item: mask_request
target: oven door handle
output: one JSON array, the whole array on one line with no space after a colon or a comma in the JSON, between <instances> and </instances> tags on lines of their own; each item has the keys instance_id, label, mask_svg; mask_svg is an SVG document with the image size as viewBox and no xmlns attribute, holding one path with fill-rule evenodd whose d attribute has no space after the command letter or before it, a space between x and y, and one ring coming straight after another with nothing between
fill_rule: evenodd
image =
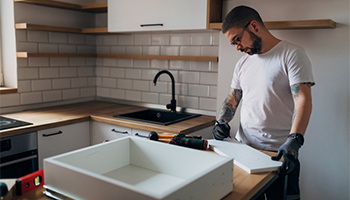
<instances>
[{"instance_id":1,"label":"oven door handle","mask_svg":"<svg viewBox=\"0 0 350 200\"><path fill-rule=\"evenodd\" d=\"M3 167L14 164L25 161L39 157L36 155L32 155L27 157L22 158L7 162L3 163L0 164L0 167Z\"/></svg>"}]
</instances>

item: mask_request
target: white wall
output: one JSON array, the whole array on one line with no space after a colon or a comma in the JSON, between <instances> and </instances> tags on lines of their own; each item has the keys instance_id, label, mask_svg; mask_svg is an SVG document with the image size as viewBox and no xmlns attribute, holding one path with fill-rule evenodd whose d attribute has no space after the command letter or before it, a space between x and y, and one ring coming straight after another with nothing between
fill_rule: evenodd
<instances>
[{"instance_id":1,"label":"white wall","mask_svg":"<svg viewBox=\"0 0 350 200\"><path fill-rule=\"evenodd\" d=\"M349 0L328 1L324 0L311 0L305 1L301 0L289 1L272 0L266 1L237 0L233 1L224 1L225 14L238 5L248 5L258 10L265 21L316 19L331 19L337 22L337 29L289 30L274 30L270 32L279 38L295 43L304 47L312 63L316 85L312 88L313 102L313 111L308 129L307 129L304 146L300 149L301 173L301 199L349 199L349 102L349 92L350 88L349 75ZM234 65L242 54L235 51L233 47L227 44L226 39L221 33L219 47L219 61L217 111L228 92ZM238 116L231 124L235 132L238 126Z\"/></svg>"}]
</instances>

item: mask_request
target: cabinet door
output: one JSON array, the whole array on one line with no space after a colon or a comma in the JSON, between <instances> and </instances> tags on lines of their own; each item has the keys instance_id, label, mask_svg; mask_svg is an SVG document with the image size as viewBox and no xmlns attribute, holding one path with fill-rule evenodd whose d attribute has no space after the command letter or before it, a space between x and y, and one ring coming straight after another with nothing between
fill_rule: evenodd
<instances>
[{"instance_id":1,"label":"cabinet door","mask_svg":"<svg viewBox=\"0 0 350 200\"><path fill-rule=\"evenodd\" d=\"M130 135L141 138L148 139L148 138L150 131L146 131L138 129L132 129L132 134Z\"/></svg>"},{"instance_id":2,"label":"cabinet door","mask_svg":"<svg viewBox=\"0 0 350 200\"><path fill-rule=\"evenodd\" d=\"M108 32L120 32L143 31L170 30L183 30L206 29L207 0L147 0L117 0L119 1L112 0L108 0Z\"/></svg>"},{"instance_id":3,"label":"cabinet door","mask_svg":"<svg viewBox=\"0 0 350 200\"><path fill-rule=\"evenodd\" d=\"M90 145L90 126L88 121L80 123L64 126L38 131L38 143L39 169L43 169L43 159L60 154L64 153L81 148L86 147Z\"/></svg>"},{"instance_id":4,"label":"cabinet door","mask_svg":"<svg viewBox=\"0 0 350 200\"><path fill-rule=\"evenodd\" d=\"M92 123L91 121L92 139L92 145L101 143L105 140L112 140L128 136L132 135L131 134L131 128L124 127L115 125L102 123L93 121Z\"/></svg>"}]
</instances>

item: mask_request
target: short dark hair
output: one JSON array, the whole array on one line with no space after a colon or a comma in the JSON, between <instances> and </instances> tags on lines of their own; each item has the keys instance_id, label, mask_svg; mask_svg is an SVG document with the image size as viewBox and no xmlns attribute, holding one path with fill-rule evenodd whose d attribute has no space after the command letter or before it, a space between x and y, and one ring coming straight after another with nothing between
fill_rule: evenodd
<instances>
[{"instance_id":1,"label":"short dark hair","mask_svg":"<svg viewBox=\"0 0 350 200\"><path fill-rule=\"evenodd\" d=\"M238 6L234 8L227 14L227 15L223 23L222 28L222 32L225 33L230 29L234 27L237 28L243 28L248 22L253 20L257 21L260 25L264 26L263 22L258 12L254 9L250 7L246 6Z\"/></svg>"}]
</instances>

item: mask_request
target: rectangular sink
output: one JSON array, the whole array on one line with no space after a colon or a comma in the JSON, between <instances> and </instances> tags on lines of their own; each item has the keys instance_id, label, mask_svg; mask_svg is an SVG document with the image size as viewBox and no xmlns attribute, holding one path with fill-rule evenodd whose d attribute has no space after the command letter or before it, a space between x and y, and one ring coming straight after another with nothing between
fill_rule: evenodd
<instances>
[{"instance_id":1,"label":"rectangular sink","mask_svg":"<svg viewBox=\"0 0 350 200\"><path fill-rule=\"evenodd\" d=\"M145 110L134 112L118 115L114 115L113 117L126 119L131 120L144 122L162 125L164 126L175 123L185 120L200 116L200 114L194 114L179 112L173 112L161 110L153 109L149 109Z\"/></svg>"}]
</instances>

